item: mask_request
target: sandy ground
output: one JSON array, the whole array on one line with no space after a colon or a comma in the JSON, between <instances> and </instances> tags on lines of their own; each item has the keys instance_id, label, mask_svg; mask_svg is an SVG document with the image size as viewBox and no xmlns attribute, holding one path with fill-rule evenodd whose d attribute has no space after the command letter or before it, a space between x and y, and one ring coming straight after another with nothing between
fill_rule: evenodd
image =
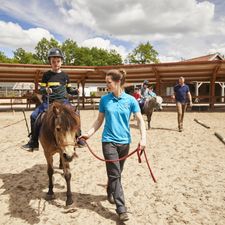
<instances>
[{"instance_id":1,"label":"sandy ground","mask_svg":"<svg viewBox=\"0 0 225 225\"><path fill-rule=\"evenodd\" d=\"M186 224L195 225L199 224L206 225L225 225L225 145L213 135L215 131L220 132L225 138L225 113L186 113L184 126L185 130L181 134L177 130L176 112L156 112L152 119L152 129L147 132L147 153L158 184L153 183L145 163L138 164L136 155L127 160L122 179L130 220L125 224L144 225L179 225ZM58 169L58 158L56 154L54 163L55 167L54 179L56 199L49 202L45 201L44 197L47 190L48 182L46 171L46 162L42 150L31 153L21 149L21 145L28 141L26 128L22 112L0 112L0 152L1 156L0 171L0 224L18 225L18 224L89 225L101 224L105 225L114 224L121 224L116 217L114 205L107 202L106 197L105 186L107 181L104 163L95 159L89 152L87 148L76 149L79 157L71 163L72 173L72 188L75 204L70 208L65 208L65 194L66 188L65 181L62 175L62 171ZM93 122L97 115L97 111L81 111L82 130L86 131ZM102 155L100 139L102 128L88 142L98 155ZM139 138L139 133L135 121L131 121L131 130L133 138L131 150L136 148ZM207 129L193 121L194 117L208 124L211 128ZM28 119L31 112L25 112Z\"/></svg>"}]
</instances>

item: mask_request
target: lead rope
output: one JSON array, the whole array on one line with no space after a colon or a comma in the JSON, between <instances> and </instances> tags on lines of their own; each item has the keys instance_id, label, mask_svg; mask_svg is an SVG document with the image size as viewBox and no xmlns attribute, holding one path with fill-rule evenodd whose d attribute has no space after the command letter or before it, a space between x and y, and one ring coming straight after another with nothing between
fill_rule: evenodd
<instances>
[{"instance_id":1,"label":"lead rope","mask_svg":"<svg viewBox=\"0 0 225 225\"><path fill-rule=\"evenodd\" d=\"M107 160L100 157L96 155L90 147L85 139L83 139L92 155L99 160L105 162L110 162L108 163L112 162L110 163L121 161L126 159L132 155L136 152L137 152L138 160L139 164L140 163L142 162L141 157L142 153L144 153L144 155L148 168L150 172L150 174L154 182L156 183L156 180L150 166L149 159L148 161L147 155L145 149L141 149L140 147L140 143L136 149L127 155L121 158L114 160Z\"/></svg>"}]
</instances>

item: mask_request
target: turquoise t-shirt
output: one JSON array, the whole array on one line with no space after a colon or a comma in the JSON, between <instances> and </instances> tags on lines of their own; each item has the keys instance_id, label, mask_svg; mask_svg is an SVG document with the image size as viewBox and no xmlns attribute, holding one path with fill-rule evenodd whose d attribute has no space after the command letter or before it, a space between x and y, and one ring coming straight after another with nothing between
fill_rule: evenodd
<instances>
[{"instance_id":1,"label":"turquoise t-shirt","mask_svg":"<svg viewBox=\"0 0 225 225\"><path fill-rule=\"evenodd\" d=\"M105 117L105 123L103 132L102 137L102 142L110 142L122 144L128 144L131 142L130 129L129 123L131 114L132 113L140 112L140 108L137 101L136 100L133 96L129 95L124 92L122 92L121 96L117 97L112 93L110 93L104 96L102 96L99 106L99 112L104 113Z\"/></svg>"}]
</instances>

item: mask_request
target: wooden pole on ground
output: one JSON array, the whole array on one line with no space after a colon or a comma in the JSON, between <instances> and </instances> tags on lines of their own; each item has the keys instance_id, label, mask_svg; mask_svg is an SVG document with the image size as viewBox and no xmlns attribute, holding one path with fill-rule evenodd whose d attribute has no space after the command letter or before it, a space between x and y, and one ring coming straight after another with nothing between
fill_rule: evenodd
<instances>
[{"instance_id":1,"label":"wooden pole on ground","mask_svg":"<svg viewBox=\"0 0 225 225\"><path fill-rule=\"evenodd\" d=\"M214 133L217 138L223 142L224 145L225 143L225 138L224 138L217 132Z\"/></svg>"},{"instance_id":2,"label":"wooden pole on ground","mask_svg":"<svg viewBox=\"0 0 225 225\"><path fill-rule=\"evenodd\" d=\"M195 119L193 120L198 123L208 129L210 129L210 127L199 120Z\"/></svg>"}]
</instances>

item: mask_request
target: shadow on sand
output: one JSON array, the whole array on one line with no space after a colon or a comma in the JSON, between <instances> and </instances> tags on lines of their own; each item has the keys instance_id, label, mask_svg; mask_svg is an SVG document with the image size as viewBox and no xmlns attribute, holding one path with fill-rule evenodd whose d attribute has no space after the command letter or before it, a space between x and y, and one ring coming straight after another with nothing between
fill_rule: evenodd
<instances>
[{"instance_id":1,"label":"shadow on sand","mask_svg":"<svg viewBox=\"0 0 225 225\"><path fill-rule=\"evenodd\" d=\"M176 129L166 128L156 127L152 127L147 131L152 130L161 130L170 131L174 131L178 132L178 130ZM130 124L130 127L134 129L139 129L139 127L138 126L134 124Z\"/></svg>"},{"instance_id":2,"label":"shadow on sand","mask_svg":"<svg viewBox=\"0 0 225 225\"><path fill-rule=\"evenodd\" d=\"M45 209L46 202L44 198L46 193L42 191L48 187L48 177L46 171L46 164L39 164L25 170L21 172L16 174L10 173L0 174L0 179L2 179L3 184L0 188L5 190L0 195L9 195L9 204L8 208L9 210L8 214L12 217L21 219L25 221L30 224L36 224L40 222L40 217L42 213ZM116 224L124 224L117 220L118 218L116 214L111 212L101 204L101 201L106 201L106 195L101 195L83 194L81 193L73 192L73 197L75 204L75 208L87 209L93 211L97 213L104 218L112 220L116 222ZM59 204L56 200L61 200L65 203L66 195L66 191L60 192L55 191L56 199L48 202L56 207L65 209L64 212L60 211L60 213L66 214L69 213L73 213L77 209L69 209L63 204ZM57 189L65 189L65 187L58 184L54 184ZM33 208L31 205L33 200L39 203L33 204Z\"/></svg>"},{"instance_id":3,"label":"shadow on sand","mask_svg":"<svg viewBox=\"0 0 225 225\"><path fill-rule=\"evenodd\" d=\"M149 129L156 130L161 130L170 131L174 131L178 132L178 129L165 128L157 127L152 127Z\"/></svg>"}]
</instances>

